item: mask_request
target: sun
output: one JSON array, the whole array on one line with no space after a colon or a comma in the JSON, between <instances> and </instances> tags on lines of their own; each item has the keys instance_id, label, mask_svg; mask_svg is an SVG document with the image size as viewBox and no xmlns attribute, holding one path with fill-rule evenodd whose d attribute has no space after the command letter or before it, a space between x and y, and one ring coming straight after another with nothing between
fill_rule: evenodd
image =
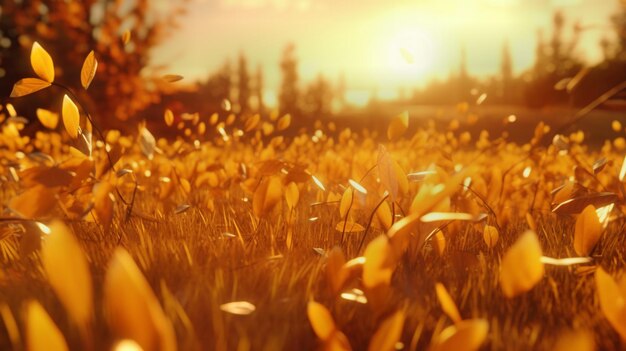
<instances>
[{"instance_id":1,"label":"sun","mask_svg":"<svg viewBox=\"0 0 626 351\"><path fill-rule=\"evenodd\" d=\"M388 58L387 63L390 70L402 81L408 81L423 78L432 67L435 59L435 52L434 43L430 34L424 30L417 28L405 28L389 36L388 42Z\"/></svg>"}]
</instances>

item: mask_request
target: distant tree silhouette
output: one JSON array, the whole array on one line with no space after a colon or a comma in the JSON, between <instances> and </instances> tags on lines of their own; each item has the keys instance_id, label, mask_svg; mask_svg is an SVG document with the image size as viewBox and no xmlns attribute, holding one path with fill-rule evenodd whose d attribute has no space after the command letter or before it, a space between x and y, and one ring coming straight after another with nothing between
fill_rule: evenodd
<instances>
[{"instance_id":1,"label":"distant tree silhouette","mask_svg":"<svg viewBox=\"0 0 626 351\"><path fill-rule=\"evenodd\" d=\"M257 104L256 110L259 112L263 112L265 108L264 104L263 89L264 82L262 66L259 64L257 67L254 79L254 93L253 93L256 98Z\"/></svg>"},{"instance_id":2,"label":"distant tree silhouette","mask_svg":"<svg viewBox=\"0 0 626 351\"><path fill-rule=\"evenodd\" d=\"M240 113L246 113L250 111L250 76L248 72L247 63L248 62L242 52L239 57L238 63L238 67L237 96L238 96L237 100L239 107Z\"/></svg>"},{"instance_id":3,"label":"distant tree silhouette","mask_svg":"<svg viewBox=\"0 0 626 351\"><path fill-rule=\"evenodd\" d=\"M501 86L500 98L502 103L509 103L513 102L514 96L514 92L515 88L513 83L514 83L512 60L509 43L506 40L503 44L502 50L500 74Z\"/></svg>"},{"instance_id":4,"label":"distant tree silhouette","mask_svg":"<svg viewBox=\"0 0 626 351\"><path fill-rule=\"evenodd\" d=\"M304 94L303 108L307 115L316 118L327 116L330 114L333 94L329 83L322 74L319 74L315 80L307 88Z\"/></svg>"},{"instance_id":5,"label":"distant tree silhouette","mask_svg":"<svg viewBox=\"0 0 626 351\"><path fill-rule=\"evenodd\" d=\"M279 101L279 105L280 111L284 113L299 114L300 111L299 106L299 93L298 84L297 61L295 54L295 48L294 44L288 44L284 50L280 64L282 75L282 80L280 88Z\"/></svg>"},{"instance_id":6,"label":"distant tree silhouette","mask_svg":"<svg viewBox=\"0 0 626 351\"><path fill-rule=\"evenodd\" d=\"M5 72L0 79L0 94L4 97L9 95L12 86L18 79L32 75L29 60L30 49L34 41L39 41L52 56L57 70L57 81L73 87L80 87L80 68L85 57L93 49L99 62L98 73L87 94L79 92L84 103L91 107L91 111L104 122L112 123L116 120L125 120L159 99L158 86L163 83L158 78L145 76L143 72L148 63L150 50L160 42L184 12L184 0L168 2L172 8L166 17L157 16L152 2L148 0L136 0L131 2L90 0L80 1L28 1L8 0L2 2L0 16L0 30L2 34L0 49L0 73ZM32 106L32 101L39 98L44 102L56 99L41 99L42 96L57 96L52 92L47 95L31 96L13 100L17 105ZM122 34L128 30L131 34L128 44L123 42Z\"/></svg>"}]
</instances>

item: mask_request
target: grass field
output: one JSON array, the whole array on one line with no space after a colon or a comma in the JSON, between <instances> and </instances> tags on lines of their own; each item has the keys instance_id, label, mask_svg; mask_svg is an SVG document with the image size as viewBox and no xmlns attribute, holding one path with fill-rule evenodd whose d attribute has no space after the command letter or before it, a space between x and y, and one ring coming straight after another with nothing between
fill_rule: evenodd
<instances>
[{"instance_id":1,"label":"grass field","mask_svg":"<svg viewBox=\"0 0 626 351\"><path fill-rule=\"evenodd\" d=\"M187 116L176 121L167 111L162 124L185 135L173 140L160 139L143 126L128 136L112 130L102 134L67 96L61 116L40 110L41 131L31 137L19 135L25 123L5 105L0 142L0 196L4 208L0 228L0 349L27 350L126 350L305 350L321 348L333 350L436 350L623 349L626 287L621 270L624 265L624 149L623 128L617 121L610 127L618 137L590 150L583 130L554 137L547 126L537 125L533 138L523 145L489 133L467 133L475 117L454 121L444 128L426 124L407 134L407 115L398 115L385 130L338 129L330 122L317 122L312 133L294 133L290 116Z\"/></svg>"}]
</instances>

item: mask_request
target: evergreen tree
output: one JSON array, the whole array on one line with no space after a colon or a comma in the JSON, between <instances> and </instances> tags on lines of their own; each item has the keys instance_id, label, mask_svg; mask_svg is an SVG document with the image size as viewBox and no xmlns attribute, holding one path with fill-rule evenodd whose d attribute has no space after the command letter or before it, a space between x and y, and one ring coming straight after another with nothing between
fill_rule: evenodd
<instances>
[{"instance_id":1,"label":"evergreen tree","mask_svg":"<svg viewBox=\"0 0 626 351\"><path fill-rule=\"evenodd\" d=\"M297 61L295 54L295 46L292 44L288 44L284 50L280 65L282 76L279 98L279 107L281 112L284 113L299 114L299 95L298 84Z\"/></svg>"},{"instance_id":2,"label":"evergreen tree","mask_svg":"<svg viewBox=\"0 0 626 351\"><path fill-rule=\"evenodd\" d=\"M238 82L237 80L238 87L237 91L239 110L242 114L243 113L249 112L250 108L249 102L250 100L250 78L247 67L247 61L242 52L239 57L238 66Z\"/></svg>"}]
</instances>

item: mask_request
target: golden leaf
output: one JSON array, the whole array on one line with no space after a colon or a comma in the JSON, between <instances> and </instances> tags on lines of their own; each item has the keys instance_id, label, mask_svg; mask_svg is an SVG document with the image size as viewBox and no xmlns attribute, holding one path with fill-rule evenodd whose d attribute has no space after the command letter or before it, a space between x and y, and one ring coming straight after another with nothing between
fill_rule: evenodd
<instances>
[{"instance_id":1,"label":"golden leaf","mask_svg":"<svg viewBox=\"0 0 626 351\"><path fill-rule=\"evenodd\" d=\"M180 75L171 74L167 74L162 77L163 80L170 83L177 82L183 79L184 77Z\"/></svg>"},{"instance_id":2,"label":"golden leaf","mask_svg":"<svg viewBox=\"0 0 626 351\"><path fill-rule=\"evenodd\" d=\"M64 125L67 132L71 137L75 139L78 137L79 133L80 114L78 108L68 95L64 95L62 109L62 116Z\"/></svg>"},{"instance_id":3,"label":"golden leaf","mask_svg":"<svg viewBox=\"0 0 626 351\"><path fill-rule=\"evenodd\" d=\"M478 350L486 338L489 328L488 322L483 319L471 319L469 320L465 320L444 329L439 335L436 342L431 349L433 351L469 351Z\"/></svg>"},{"instance_id":4,"label":"golden leaf","mask_svg":"<svg viewBox=\"0 0 626 351\"><path fill-rule=\"evenodd\" d=\"M42 125L47 128L52 130L56 129L56 128L58 124L59 118L58 114L45 109L39 108L36 111L37 116Z\"/></svg>"},{"instance_id":5,"label":"golden leaf","mask_svg":"<svg viewBox=\"0 0 626 351\"><path fill-rule=\"evenodd\" d=\"M298 187L294 182L290 182L286 187L285 192L285 198L287 205L289 209L293 209L297 206L299 199L299 192Z\"/></svg>"},{"instance_id":6,"label":"golden leaf","mask_svg":"<svg viewBox=\"0 0 626 351\"><path fill-rule=\"evenodd\" d=\"M378 156L377 165L379 174L380 182L389 193L391 201L396 201L398 194L398 188L399 186L394 164L394 161L389 154L386 149L383 145L379 145L378 150Z\"/></svg>"},{"instance_id":7,"label":"golden leaf","mask_svg":"<svg viewBox=\"0 0 626 351\"><path fill-rule=\"evenodd\" d=\"M339 292L343 285L347 277L347 271L342 268L346 262L345 257L341 248L336 246L329 252L327 257L325 270L327 278L330 283L331 291L335 294Z\"/></svg>"},{"instance_id":8,"label":"golden leaf","mask_svg":"<svg viewBox=\"0 0 626 351\"><path fill-rule=\"evenodd\" d=\"M326 342L337 329L334 321L330 313L326 307L319 303L312 300L308 303L307 308L307 315L310 323L317 337Z\"/></svg>"},{"instance_id":9,"label":"golden leaf","mask_svg":"<svg viewBox=\"0 0 626 351\"><path fill-rule=\"evenodd\" d=\"M588 205L577 218L575 227L574 242L574 248L576 253L581 256L585 256L589 255L599 240L603 230L602 224L600 222L594 206L592 205Z\"/></svg>"},{"instance_id":10,"label":"golden leaf","mask_svg":"<svg viewBox=\"0 0 626 351\"><path fill-rule=\"evenodd\" d=\"M273 209L276 204L280 201L282 194L282 185L280 179L275 176L270 176L272 177L265 178L257 188L254 194L253 201L253 212L258 217L262 216Z\"/></svg>"},{"instance_id":11,"label":"golden leaf","mask_svg":"<svg viewBox=\"0 0 626 351\"><path fill-rule=\"evenodd\" d=\"M352 188L346 188L346 189L343 194L340 201L339 211L340 215L341 218L345 218L348 213L348 212L353 204L353 192Z\"/></svg>"},{"instance_id":12,"label":"golden leaf","mask_svg":"<svg viewBox=\"0 0 626 351\"><path fill-rule=\"evenodd\" d=\"M34 42L33 46L32 46L30 58L32 67L35 72L40 78L49 83L53 83L55 76L54 65L51 57L48 53L38 42Z\"/></svg>"},{"instance_id":13,"label":"golden leaf","mask_svg":"<svg viewBox=\"0 0 626 351\"><path fill-rule=\"evenodd\" d=\"M387 132L387 136L389 140L395 140L405 133L408 128L409 120L409 116L408 111L405 111L393 118L388 127Z\"/></svg>"},{"instance_id":14,"label":"golden leaf","mask_svg":"<svg viewBox=\"0 0 626 351\"><path fill-rule=\"evenodd\" d=\"M499 237L499 233L496 227L490 225L486 225L484 228L483 233L483 238L486 244L489 248L493 248L496 244L498 241Z\"/></svg>"},{"instance_id":15,"label":"golden leaf","mask_svg":"<svg viewBox=\"0 0 626 351\"><path fill-rule=\"evenodd\" d=\"M440 283L436 283L435 288L437 297L445 314L455 323L459 323L462 319L459 312L457 307L444 285Z\"/></svg>"},{"instance_id":16,"label":"golden leaf","mask_svg":"<svg viewBox=\"0 0 626 351\"><path fill-rule=\"evenodd\" d=\"M169 109L165 109L164 116L164 120L167 126L172 126L174 122L174 116L173 112Z\"/></svg>"},{"instance_id":17,"label":"golden leaf","mask_svg":"<svg viewBox=\"0 0 626 351\"><path fill-rule=\"evenodd\" d=\"M156 148L156 141L154 137L150 131L146 127L141 127L139 135L139 142L140 148L143 154L149 159L153 159L154 155L154 152Z\"/></svg>"},{"instance_id":18,"label":"golden leaf","mask_svg":"<svg viewBox=\"0 0 626 351\"><path fill-rule=\"evenodd\" d=\"M15 98L20 97L33 93L51 86L51 83L37 78L24 78L15 83L13 87L12 91L10 95L11 98Z\"/></svg>"},{"instance_id":19,"label":"golden leaf","mask_svg":"<svg viewBox=\"0 0 626 351\"><path fill-rule=\"evenodd\" d=\"M137 342L144 350L175 351L176 347L175 335L171 323L166 317L149 285L127 251L121 248L116 248L107 270L104 282L104 304L107 320L114 336L124 339L131 339Z\"/></svg>"},{"instance_id":20,"label":"golden leaf","mask_svg":"<svg viewBox=\"0 0 626 351\"><path fill-rule=\"evenodd\" d=\"M54 291L70 316L84 331L88 330L93 314L93 289L89 265L80 245L68 227L58 220L49 225L50 233L43 243L42 252L42 262L48 280Z\"/></svg>"},{"instance_id":21,"label":"golden leaf","mask_svg":"<svg viewBox=\"0 0 626 351\"><path fill-rule=\"evenodd\" d=\"M544 266L541 260L542 252L538 239L535 233L529 230L524 233L518 239L508 250L502 259L500 273L500 282L503 292L506 297L511 298L532 289L542 278L544 273Z\"/></svg>"},{"instance_id":22,"label":"golden leaf","mask_svg":"<svg viewBox=\"0 0 626 351\"><path fill-rule=\"evenodd\" d=\"M9 202L9 208L23 218L32 219L39 219L48 216L57 203L56 191L41 185L37 185L13 197Z\"/></svg>"},{"instance_id":23,"label":"golden leaf","mask_svg":"<svg viewBox=\"0 0 626 351\"><path fill-rule=\"evenodd\" d=\"M384 230L388 230L391 227L392 223L392 213L389 204L385 201L383 201L380 205L376 211L376 214L379 221L380 221L383 226Z\"/></svg>"},{"instance_id":24,"label":"golden leaf","mask_svg":"<svg viewBox=\"0 0 626 351\"><path fill-rule=\"evenodd\" d=\"M391 281L392 275L395 268L396 262L392 248L388 238L386 235L380 235L368 244L364 252L365 262L363 266L363 285L368 288L372 288L378 285L389 285Z\"/></svg>"},{"instance_id":25,"label":"golden leaf","mask_svg":"<svg viewBox=\"0 0 626 351\"><path fill-rule=\"evenodd\" d=\"M595 275L596 287L601 309L604 315L623 340L626 340L626 297L616 282L603 268L599 267L596 271Z\"/></svg>"},{"instance_id":26,"label":"golden leaf","mask_svg":"<svg viewBox=\"0 0 626 351\"><path fill-rule=\"evenodd\" d=\"M84 89L88 89L92 81L96 74L98 63L97 59L95 58L95 54L93 49L87 56L83 63L81 71L81 83Z\"/></svg>"},{"instance_id":27,"label":"golden leaf","mask_svg":"<svg viewBox=\"0 0 626 351\"><path fill-rule=\"evenodd\" d=\"M280 131L287 129L290 125L291 121L291 116L290 114L286 114L278 120L277 125L277 130Z\"/></svg>"},{"instance_id":28,"label":"golden leaf","mask_svg":"<svg viewBox=\"0 0 626 351\"><path fill-rule=\"evenodd\" d=\"M94 199L93 200L94 206L93 208L98 220L99 224L103 226L103 232L108 233L113 218L114 204L115 198L112 193L115 187L111 183L104 181L105 182L100 182L94 185L93 192Z\"/></svg>"},{"instance_id":29,"label":"golden leaf","mask_svg":"<svg viewBox=\"0 0 626 351\"><path fill-rule=\"evenodd\" d=\"M372 337L369 343L368 351L392 351L396 350L395 346L401 337L405 319L405 314L404 310L399 310L382 322Z\"/></svg>"},{"instance_id":30,"label":"golden leaf","mask_svg":"<svg viewBox=\"0 0 626 351\"><path fill-rule=\"evenodd\" d=\"M336 230L340 232L352 233L355 232L361 232L365 230L365 228L361 225L355 222L351 221L340 221L335 227Z\"/></svg>"},{"instance_id":31,"label":"golden leaf","mask_svg":"<svg viewBox=\"0 0 626 351\"><path fill-rule=\"evenodd\" d=\"M25 327L26 331L25 335L26 347L27 351L50 351L48 350L62 351L69 350L66 342L61 332L41 305L36 301L29 301L26 306Z\"/></svg>"},{"instance_id":32,"label":"golden leaf","mask_svg":"<svg viewBox=\"0 0 626 351\"><path fill-rule=\"evenodd\" d=\"M227 303L220 305L220 309L225 312L232 314L239 315L248 315L254 312L256 308L253 304L247 301L237 301L233 302Z\"/></svg>"}]
</instances>

